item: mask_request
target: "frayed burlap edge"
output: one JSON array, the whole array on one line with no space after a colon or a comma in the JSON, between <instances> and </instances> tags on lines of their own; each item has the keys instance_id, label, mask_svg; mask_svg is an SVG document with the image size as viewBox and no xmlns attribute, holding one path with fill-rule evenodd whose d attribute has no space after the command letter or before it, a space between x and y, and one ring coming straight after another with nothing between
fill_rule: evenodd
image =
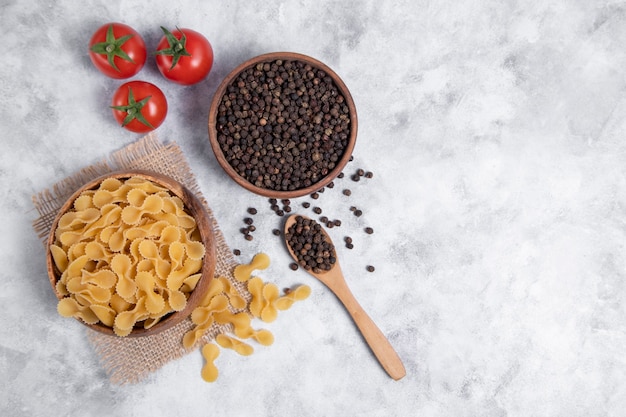
<instances>
[{"instance_id":1,"label":"frayed burlap edge","mask_svg":"<svg viewBox=\"0 0 626 417\"><path fill-rule=\"evenodd\" d=\"M32 197L33 203L40 216L33 223L33 228L44 244L48 238L53 221L59 209L70 195L88 181L113 171L135 169L152 171L171 177L184 185L201 199L210 217L215 234L216 246L216 262L215 277L222 276L228 278L246 300L250 298L246 288L234 278L232 272L237 263L232 252L228 246L207 202L201 193L195 178L180 148L174 143L162 144L155 133L151 133L113 153L110 158L94 163ZM100 359L101 363L111 382L119 384L135 383L140 381L169 362L182 357L193 350L186 350L182 344L183 335L194 326L188 318L174 327L152 336L133 338L123 338L106 335L90 329L86 329L87 335ZM214 325L207 330L200 340L205 343L214 339L217 334L232 331L231 325Z\"/></svg>"}]
</instances>

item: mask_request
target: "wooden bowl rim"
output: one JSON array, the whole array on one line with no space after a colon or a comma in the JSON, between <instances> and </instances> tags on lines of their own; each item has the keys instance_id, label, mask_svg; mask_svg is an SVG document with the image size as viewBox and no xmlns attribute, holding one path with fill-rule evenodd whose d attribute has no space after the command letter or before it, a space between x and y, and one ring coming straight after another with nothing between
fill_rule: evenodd
<instances>
[{"instance_id":1,"label":"wooden bowl rim","mask_svg":"<svg viewBox=\"0 0 626 417\"><path fill-rule=\"evenodd\" d=\"M202 274L195 289L191 293L183 310L172 313L150 328L135 327L127 337L137 337L153 335L173 327L188 317L207 291L214 274L216 261L216 242L212 222L203 202L185 186L172 178L156 172L145 170L119 170L100 176L85 183L70 196L60 208L52 224L46 246L46 257L48 277L54 293L59 300L65 297L56 291L56 283L59 278L59 273L54 262L49 248L55 242L55 233L61 216L66 213L83 191L93 189L106 179L111 178L118 179L136 177L147 179L167 188L171 192L183 201L186 209L195 218L205 249L205 254L201 271ZM105 334L117 337L112 328L100 323L88 324L79 319L75 320L92 329Z\"/></svg>"},{"instance_id":2,"label":"wooden bowl rim","mask_svg":"<svg viewBox=\"0 0 626 417\"><path fill-rule=\"evenodd\" d=\"M307 55L291 52L271 52L248 59L239 65L228 74L217 88L210 105L208 127L210 143L218 163L235 182L244 188L252 192L263 196L277 198L295 198L310 194L323 188L336 178L339 173L343 170L351 158L356 142L358 127L358 120L355 103L349 90L343 81L332 69L322 62ZM350 122L350 133L347 145L341 158L333 169L319 181L311 186L291 191L278 191L255 186L236 172L226 159L217 140L217 114L220 102L226 89L239 74L246 69L261 62L267 62L280 59L305 62L322 70L331 77L333 81L344 97L349 110Z\"/></svg>"}]
</instances>

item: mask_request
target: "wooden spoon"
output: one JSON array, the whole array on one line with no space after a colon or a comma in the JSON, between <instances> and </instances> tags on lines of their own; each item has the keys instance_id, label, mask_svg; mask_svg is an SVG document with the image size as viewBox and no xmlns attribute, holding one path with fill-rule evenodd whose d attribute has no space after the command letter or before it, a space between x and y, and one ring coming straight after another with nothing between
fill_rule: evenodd
<instances>
[{"instance_id":1,"label":"wooden spoon","mask_svg":"<svg viewBox=\"0 0 626 417\"><path fill-rule=\"evenodd\" d=\"M406 373L403 363L385 336L363 309L353 295L347 285L340 267L338 260L336 261L330 270L317 273L307 269L307 272L325 284L337 297L343 304L359 329L370 348L383 368L394 380L398 380L404 377ZM292 215L285 221L284 232L286 237L289 227L295 223L297 215ZM289 253L297 262L298 258L291 248L287 239L285 239ZM331 237L321 228L325 238L328 242L332 242Z\"/></svg>"}]
</instances>

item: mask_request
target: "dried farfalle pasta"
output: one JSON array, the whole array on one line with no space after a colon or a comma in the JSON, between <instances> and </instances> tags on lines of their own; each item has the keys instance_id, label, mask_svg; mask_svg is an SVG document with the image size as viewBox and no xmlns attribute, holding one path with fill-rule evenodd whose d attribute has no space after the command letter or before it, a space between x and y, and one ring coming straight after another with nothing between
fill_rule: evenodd
<instances>
[{"instance_id":1,"label":"dried farfalle pasta","mask_svg":"<svg viewBox=\"0 0 626 417\"><path fill-rule=\"evenodd\" d=\"M224 348L231 349L243 356L247 356L251 355L254 351L252 346L239 340L224 334L220 334L216 336L215 340L217 344Z\"/></svg>"},{"instance_id":2,"label":"dried farfalle pasta","mask_svg":"<svg viewBox=\"0 0 626 417\"><path fill-rule=\"evenodd\" d=\"M241 282L244 282L250 279L251 275L254 270L262 270L267 268L270 264L270 260L269 256L264 253L259 253L253 257L252 261L248 264L241 264L236 266L233 272L235 279Z\"/></svg>"},{"instance_id":3,"label":"dried farfalle pasta","mask_svg":"<svg viewBox=\"0 0 626 417\"><path fill-rule=\"evenodd\" d=\"M287 310L292 306L294 302L303 300L309 297L311 290L310 286L305 285L301 285L292 290L275 300L274 304L278 310Z\"/></svg>"},{"instance_id":4,"label":"dried farfalle pasta","mask_svg":"<svg viewBox=\"0 0 626 417\"><path fill-rule=\"evenodd\" d=\"M202 355L205 361L204 365L201 372L201 375L204 380L208 382L214 382L218 377L219 372L214 362L219 355L220 351L218 347L214 344L209 343L203 346L202 351Z\"/></svg>"},{"instance_id":5,"label":"dried farfalle pasta","mask_svg":"<svg viewBox=\"0 0 626 417\"><path fill-rule=\"evenodd\" d=\"M112 328L118 336L128 335L135 326L152 327L171 312L184 310L189 295L195 288L200 278L205 249L200 237L195 219L185 211L184 203L165 188L141 177L133 177L126 179L108 178L101 182L97 189L85 191L74 200L71 210L61 216L55 230L55 240L50 247L52 260L61 275L56 284L57 292L64 297L57 307L62 316L78 318L89 324L100 322Z\"/></svg>"},{"instance_id":6,"label":"dried farfalle pasta","mask_svg":"<svg viewBox=\"0 0 626 417\"><path fill-rule=\"evenodd\" d=\"M266 283L259 277L249 276L254 270L267 268L269 264L269 257L264 254L259 254L254 257L250 264L237 266L234 271L234 276L237 281L245 283L250 296L245 298L241 296L231 281L225 277L220 277L213 279L199 306L195 308L191 315L192 322L195 326L183 336L182 344L187 349L191 349L214 324L227 325L231 334L221 333L214 338L217 345L211 343L204 346L202 352L206 362L202 370L202 376L205 381L212 382L217 379L218 371L214 364L215 359L219 353L218 345L224 348L231 349L242 355L249 355L254 352L254 348L243 340L251 339L264 346L268 346L274 343L274 335L267 329L253 329L252 324L252 319L257 318L267 322L275 320L279 310L286 310L296 301L305 300L310 294L310 288L305 285L301 285L281 296L277 286L272 283Z\"/></svg>"}]
</instances>

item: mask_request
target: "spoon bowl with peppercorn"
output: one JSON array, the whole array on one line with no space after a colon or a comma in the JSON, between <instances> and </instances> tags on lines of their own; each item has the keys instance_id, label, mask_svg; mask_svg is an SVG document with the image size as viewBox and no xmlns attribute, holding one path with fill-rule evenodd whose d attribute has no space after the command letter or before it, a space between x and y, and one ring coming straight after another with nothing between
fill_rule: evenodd
<instances>
[{"instance_id":1,"label":"spoon bowl with peppercorn","mask_svg":"<svg viewBox=\"0 0 626 417\"><path fill-rule=\"evenodd\" d=\"M300 267L327 286L337 297L342 303L352 318L377 359L386 372L396 381L407 375L404 366L398 355L382 332L364 310L350 291L340 267L333 242L322 226L317 221L301 215L292 215L287 218L284 227L284 235L288 251Z\"/></svg>"}]
</instances>

